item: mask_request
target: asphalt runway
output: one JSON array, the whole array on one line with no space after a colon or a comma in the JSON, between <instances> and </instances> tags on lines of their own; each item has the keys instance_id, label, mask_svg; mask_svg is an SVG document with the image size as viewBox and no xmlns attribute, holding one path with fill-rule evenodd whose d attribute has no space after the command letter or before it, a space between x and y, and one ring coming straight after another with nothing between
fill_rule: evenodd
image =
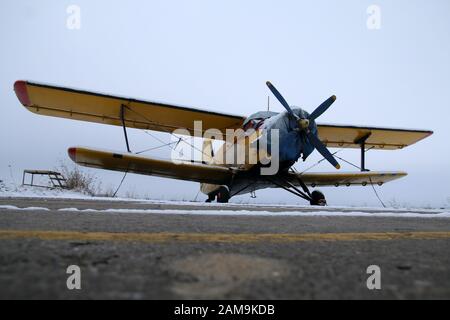
<instances>
[{"instance_id":1,"label":"asphalt runway","mask_svg":"<svg viewBox=\"0 0 450 320\"><path fill-rule=\"evenodd\" d=\"M356 210L349 208L326 208L204 204L168 203L129 201L0 198L0 299L268 299L450 299L450 218L442 217L426 210L416 210L414 217L377 209L360 210L369 215L341 215ZM69 290L65 284L69 275L66 271L69 265L78 265L81 271L81 290ZM381 273L381 290L369 290L367 286L367 268L372 265L380 266ZM314 215L318 209L323 215Z\"/></svg>"}]
</instances>

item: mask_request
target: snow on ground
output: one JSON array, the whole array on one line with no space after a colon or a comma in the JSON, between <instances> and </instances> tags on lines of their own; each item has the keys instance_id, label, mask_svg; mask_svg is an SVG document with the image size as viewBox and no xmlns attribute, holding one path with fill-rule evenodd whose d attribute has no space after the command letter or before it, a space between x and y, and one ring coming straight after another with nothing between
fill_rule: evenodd
<instances>
[{"instance_id":1,"label":"snow on ground","mask_svg":"<svg viewBox=\"0 0 450 320\"><path fill-rule=\"evenodd\" d=\"M292 211L278 212L251 210L253 211L243 210L191 210L187 209L183 210L164 209L166 210L156 209L108 209L104 210L88 209L66 208L62 208L57 211L64 212L91 213L101 213L105 214L118 213L158 214L170 214L193 215L210 215L233 216L321 216L328 217L332 216L359 217L391 217L414 218L450 218L450 212L441 212L419 213L396 211L379 212L359 211L324 211L320 210L314 211ZM33 207L21 208L9 205L0 205L0 210L35 211L49 211L49 208L39 207Z\"/></svg>"},{"instance_id":2,"label":"snow on ground","mask_svg":"<svg viewBox=\"0 0 450 320\"><path fill-rule=\"evenodd\" d=\"M76 200L121 201L147 201L143 199L121 198L117 198L97 196L93 196L83 192L72 190L67 190L59 188L53 188L35 187L11 184L0 180L0 198L34 198L57 199ZM156 200L159 203L165 203L167 202Z\"/></svg>"},{"instance_id":3,"label":"snow on ground","mask_svg":"<svg viewBox=\"0 0 450 320\"><path fill-rule=\"evenodd\" d=\"M155 204L166 204L174 206L180 206L180 209L111 209L105 210L68 208L60 209L60 211L83 212L118 213L188 214L203 215L255 215L316 216L334 216L338 215L345 216L379 216L424 217L450 217L450 209L433 209L399 208L361 207L339 206L330 206L318 208L306 205L256 204L230 203L224 204L216 203L152 200L121 198L99 197L94 197L81 192L61 189L53 189L25 186L17 186L0 181L0 198L35 198L77 200L112 201L122 201ZM50 210L47 208L36 207L24 208L19 208L14 206L2 205L0 209L19 210ZM273 212L269 209L279 209ZM197 208L204 207L204 210ZM279 210L281 208L287 211ZM254 210L260 208L262 210Z\"/></svg>"},{"instance_id":4,"label":"snow on ground","mask_svg":"<svg viewBox=\"0 0 450 320\"><path fill-rule=\"evenodd\" d=\"M0 181L0 194L3 192L7 192L7 187L5 183L1 180Z\"/></svg>"},{"instance_id":5,"label":"snow on ground","mask_svg":"<svg viewBox=\"0 0 450 320\"><path fill-rule=\"evenodd\" d=\"M49 211L50 209L42 207L31 207L21 208L11 205L0 205L0 209L9 210L15 210L32 211Z\"/></svg>"},{"instance_id":6,"label":"snow on ground","mask_svg":"<svg viewBox=\"0 0 450 320\"><path fill-rule=\"evenodd\" d=\"M85 193L71 190L67 190L58 188L51 188L37 187L25 186L21 185L19 186L12 184L8 184L4 182L0 182L0 198L20 197L27 198L49 198L72 199L106 199L111 200L111 198L93 197Z\"/></svg>"},{"instance_id":7,"label":"snow on ground","mask_svg":"<svg viewBox=\"0 0 450 320\"><path fill-rule=\"evenodd\" d=\"M153 214L171 214L194 215L210 215L233 216L241 216L245 215L252 216L338 216L359 217L363 216L378 217L403 217L426 218L450 218L450 212L440 212L424 214L425 213L397 212L367 212L353 211L349 212L329 211L320 211L322 210L308 212L302 211L287 211L283 212L259 211L238 210L234 211L230 210L177 210L169 209L163 210L147 209L109 209L103 210L87 209L81 210L74 208L64 208L57 211L59 211L95 213L130 213Z\"/></svg>"}]
</instances>

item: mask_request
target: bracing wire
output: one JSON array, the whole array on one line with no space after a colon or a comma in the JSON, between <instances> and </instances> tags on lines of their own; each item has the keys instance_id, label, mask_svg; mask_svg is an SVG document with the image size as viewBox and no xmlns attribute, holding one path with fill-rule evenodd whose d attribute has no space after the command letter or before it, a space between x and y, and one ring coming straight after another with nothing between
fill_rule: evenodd
<instances>
[{"instance_id":1,"label":"bracing wire","mask_svg":"<svg viewBox=\"0 0 450 320\"><path fill-rule=\"evenodd\" d=\"M210 157L204 151L199 149L193 144L186 141L184 140L186 139L182 139L181 141L187 144L191 147L197 151L201 153L205 156ZM132 109L128 109L132 112L138 115L150 123L156 123L145 116L138 112ZM146 131L143 131L157 140L163 143L165 143L165 142ZM172 132L167 130L164 130L162 131L168 133L178 139L180 138ZM175 149L171 147L174 151Z\"/></svg>"},{"instance_id":2,"label":"bracing wire","mask_svg":"<svg viewBox=\"0 0 450 320\"><path fill-rule=\"evenodd\" d=\"M201 190L199 189L195 197L193 202L196 202L198 197Z\"/></svg>"},{"instance_id":3,"label":"bracing wire","mask_svg":"<svg viewBox=\"0 0 450 320\"><path fill-rule=\"evenodd\" d=\"M173 142L171 143L167 143L161 139L160 139L155 135L154 135L149 132L145 130L144 129L144 133L150 136L156 140L164 144L160 147L166 146L170 146ZM170 148L174 150L174 148Z\"/></svg>"},{"instance_id":4,"label":"bracing wire","mask_svg":"<svg viewBox=\"0 0 450 320\"><path fill-rule=\"evenodd\" d=\"M124 181L128 173L128 167L127 170L126 170L122 179L119 185L114 193L112 197L115 198Z\"/></svg>"},{"instance_id":5,"label":"bracing wire","mask_svg":"<svg viewBox=\"0 0 450 320\"><path fill-rule=\"evenodd\" d=\"M327 159L323 158L316 163L306 169L301 172L300 171L300 175L312 169L317 166L321 163ZM335 155L343 150L343 148L333 153L333 155Z\"/></svg>"},{"instance_id":6,"label":"bracing wire","mask_svg":"<svg viewBox=\"0 0 450 320\"><path fill-rule=\"evenodd\" d=\"M136 154L140 154L155 150L168 146L170 146L170 145L178 143L178 141L172 141L174 142L166 143L164 144L159 146L147 149L137 152L136 153Z\"/></svg>"},{"instance_id":7,"label":"bracing wire","mask_svg":"<svg viewBox=\"0 0 450 320\"><path fill-rule=\"evenodd\" d=\"M155 135L152 134L146 130L143 132L152 137L156 140L162 143L163 145L145 150L136 153L136 154L140 154L146 152L168 146L173 150L175 151L176 150L172 145L176 143L177 146L181 141L187 144L196 150L202 153L203 155L208 156L204 151L197 148L192 144L188 142L184 139L175 135L174 133L166 130L163 131L179 139L177 140L179 141L167 143L164 141L160 139ZM119 185L113 195L115 198L122 185L127 175L128 171L128 169L127 169ZM143 115L136 111L130 108L127 109L133 112L144 119L150 123L156 123ZM194 198L197 199L198 195L199 194Z\"/></svg>"},{"instance_id":8,"label":"bracing wire","mask_svg":"<svg viewBox=\"0 0 450 320\"><path fill-rule=\"evenodd\" d=\"M338 156L335 157L346 163L360 170L362 168L358 166L349 161L342 158Z\"/></svg>"},{"instance_id":9,"label":"bracing wire","mask_svg":"<svg viewBox=\"0 0 450 320\"><path fill-rule=\"evenodd\" d=\"M153 135L147 131L144 130L144 132L160 142L164 144L163 145L153 148L142 151L137 154L157 149L165 146L169 146L172 150L176 149L171 145L175 142L167 143ZM177 145L181 141L187 144L194 149L200 152L204 155L210 157L204 151L197 148L196 146L177 136L171 131L164 130L164 132L168 133L178 139ZM337 158L356 168L361 169L360 167L336 155L336 154L340 152L345 148L343 148L333 153L333 155ZM369 177L370 182L374 192L376 196L384 208L386 207L384 203L381 199L376 190L374 186L371 178ZM312 169L327 159L323 158L313 165L309 167L300 173L300 175ZM135 110L129 108L129 110L140 116L150 123L156 123L149 119ZM115 197L121 186L126 176L127 176L128 170L127 170L124 175L120 184L113 196ZM194 200L195 202L199 193L198 192ZM365 151L366 152L372 149L372 147ZM297 170L294 168L295 172Z\"/></svg>"},{"instance_id":10,"label":"bracing wire","mask_svg":"<svg viewBox=\"0 0 450 320\"><path fill-rule=\"evenodd\" d=\"M376 196L382 205L384 209L385 207L386 209L386 206L382 200L381 199L377 192L375 187L374 186L371 178L369 176L369 180L373 190Z\"/></svg>"},{"instance_id":11,"label":"bracing wire","mask_svg":"<svg viewBox=\"0 0 450 320\"><path fill-rule=\"evenodd\" d=\"M379 195L372 181L371 177L369 177L369 180L372 188L377 198L383 207L386 208L386 206ZM334 156L344 162L356 168L361 169L360 167L342 158L343 157L336 156L337 153L342 151L344 148L341 149L333 153ZM310 170L315 167L321 163L325 160L327 159L323 158L313 165L309 167L300 173L300 175ZM366 152L374 148L373 146L365 151ZM293 169L294 171L298 171L294 168Z\"/></svg>"}]
</instances>

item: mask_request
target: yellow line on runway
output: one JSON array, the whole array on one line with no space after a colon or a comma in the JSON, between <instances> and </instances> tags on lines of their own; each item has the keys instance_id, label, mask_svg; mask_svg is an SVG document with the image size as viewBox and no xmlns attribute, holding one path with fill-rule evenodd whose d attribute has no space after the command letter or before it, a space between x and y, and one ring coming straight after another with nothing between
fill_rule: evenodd
<instances>
[{"instance_id":1,"label":"yellow line on runway","mask_svg":"<svg viewBox=\"0 0 450 320\"><path fill-rule=\"evenodd\" d=\"M13 230L0 230L0 239L30 239L51 240L106 241L124 241L147 242L214 242L237 243L260 242L268 241L271 242L294 242L317 241L352 241L385 240L416 240L439 239L450 239L450 232L386 232L374 233L370 232L366 233L317 233L295 234L271 233L272 234L248 233L239 233L235 234L231 233L129 233L95 232L58 231Z\"/></svg>"}]
</instances>

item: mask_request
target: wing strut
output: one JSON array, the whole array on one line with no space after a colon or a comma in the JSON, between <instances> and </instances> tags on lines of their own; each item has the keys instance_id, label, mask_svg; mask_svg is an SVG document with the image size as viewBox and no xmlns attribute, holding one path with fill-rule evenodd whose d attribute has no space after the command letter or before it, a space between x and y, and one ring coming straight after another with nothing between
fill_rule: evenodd
<instances>
[{"instance_id":1,"label":"wing strut","mask_svg":"<svg viewBox=\"0 0 450 320\"><path fill-rule=\"evenodd\" d=\"M354 143L360 145L361 151L361 162L360 169L361 167L361 172L369 171L371 170L366 169L365 166L365 154L366 152L365 147L367 139L371 136L372 133L370 132L368 133L362 137L355 140Z\"/></svg>"},{"instance_id":2,"label":"wing strut","mask_svg":"<svg viewBox=\"0 0 450 320\"><path fill-rule=\"evenodd\" d=\"M128 139L126 126L125 122L125 118L124 116L125 112L125 108L127 108L127 106L123 104L121 106L121 113L120 115L123 128L124 132L125 140L128 153L132 153L131 152Z\"/></svg>"}]
</instances>

